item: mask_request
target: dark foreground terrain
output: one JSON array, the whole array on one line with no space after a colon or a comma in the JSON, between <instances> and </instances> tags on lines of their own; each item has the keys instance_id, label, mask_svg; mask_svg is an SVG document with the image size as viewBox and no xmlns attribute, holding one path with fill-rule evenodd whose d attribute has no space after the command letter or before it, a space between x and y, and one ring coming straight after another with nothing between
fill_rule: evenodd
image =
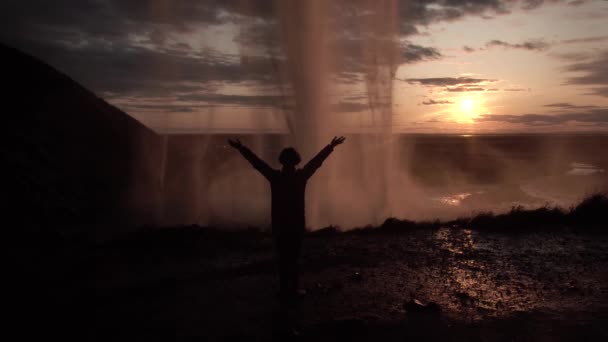
<instances>
[{"instance_id":1,"label":"dark foreground terrain","mask_svg":"<svg viewBox=\"0 0 608 342\"><path fill-rule=\"evenodd\" d=\"M473 341L555 341L606 340L608 333L608 235L578 234L566 231L508 236L498 233L481 233L464 229L441 228L389 234L336 234L308 236L303 252L300 309L297 314L299 338L303 340L405 340L408 336L436 340ZM154 238L98 247L96 251L98 263L95 275L90 280L96 291L96 324L94 335L102 340L118 336L130 336L138 340L167 340L195 338L202 340L240 340L271 339L278 329L283 314L278 312L271 239L268 235L252 233L216 234L200 231L196 233L182 231L164 237L164 242ZM441 313L406 304L414 298L439 304ZM189 234L189 240L180 239L179 234Z\"/></svg>"},{"instance_id":2,"label":"dark foreground terrain","mask_svg":"<svg viewBox=\"0 0 608 342\"><path fill-rule=\"evenodd\" d=\"M606 231L606 196L594 196L568 212L546 208L527 210L519 208L502 215L481 214L476 217L448 222L417 223L390 219L379 227L343 232L330 228L307 234L302 254L301 299L299 311L279 312L271 235L257 230L223 231L193 226L143 230L108 241L99 242L61 238L56 234L41 233L27 243L6 243L10 258L7 310L17 323L10 325L23 339L35 335L104 341L168 341L179 340L218 341L285 340L286 321L290 322L292 338L305 341L401 341L413 339L451 341L608 341L608 235Z\"/></svg>"}]
</instances>

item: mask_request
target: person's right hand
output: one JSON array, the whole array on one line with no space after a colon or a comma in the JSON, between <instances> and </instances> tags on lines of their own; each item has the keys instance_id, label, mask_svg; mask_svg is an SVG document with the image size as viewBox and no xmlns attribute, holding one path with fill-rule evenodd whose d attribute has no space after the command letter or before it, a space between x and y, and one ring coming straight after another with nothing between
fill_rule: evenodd
<instances>
[{"instance_id":1,"label":"person's right hand","mask_svg":"<svg viewBox=\"0 0 608 342\"><path fill-rule=\"evenodd\" d=\"M338 145L341 144L345 141L345 137L343 136L339 136L341 137L334 137L331 142L330 144L333 148L334 147Z\"/></svg>"},{"instance_id":2,"label":"person's right hand","mask_svg":"<svg viewBox=\"0 0 608 342\"><path fill-rule=\"evenodd\" d=\"M230 146L236 149L240 149L238 148L242 147L242 144L239 139L235 139L235 140L228 139L228 142Z\"/></svg>"}]
</instances>

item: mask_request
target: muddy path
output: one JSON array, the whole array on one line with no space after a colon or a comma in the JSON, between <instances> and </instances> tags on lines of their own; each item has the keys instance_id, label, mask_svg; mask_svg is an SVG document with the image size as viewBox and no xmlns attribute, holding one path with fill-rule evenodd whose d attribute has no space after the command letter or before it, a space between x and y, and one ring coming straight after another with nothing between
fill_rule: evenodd
<instances>
[{"instance_id":1,"label":"muddy path","mask_svg":"<svg viewBox=\"0 0 608 342\"><path fill-rule=\"evenodd\" d=\"M299 339L314 340L348 337L355 340L401 340L408 337L445 340L529 340L566 341L586 337L591 340L604 340L608 335L608 236L562 232L526 234L511 236L458 229L441 228L436 230L421 230L396 234L341 234L306 237L302 256L301 297L299 309L288 314L299 334ZM205 340L236 340L271 339L286 314L278 311L277 286L270 236L262 234L235 234L176 241L112 244L98 247L95 252L96 272L90 280L96 295L96 337L131 336L137 339L156 340L198 338ZM414 299L438 304L442 312L437 316L407 312L405 304Z\"/></svg>"}]
</instances>

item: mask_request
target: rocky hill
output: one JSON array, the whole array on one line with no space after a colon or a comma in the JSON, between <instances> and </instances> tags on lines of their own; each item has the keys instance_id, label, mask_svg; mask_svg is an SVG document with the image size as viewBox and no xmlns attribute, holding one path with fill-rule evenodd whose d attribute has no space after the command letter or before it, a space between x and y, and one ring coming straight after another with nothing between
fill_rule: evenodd
<instances>
[{"instance_id":1,"label":"rocky hill","mask_svg":"<svg viewBox=\"0 0 608 342\"><path fill-rule=\"evenodd\" d=\"M27 227L48 230L59 228L66 229L112 223L123 225L142 224L152 220L160 201L158 168L161 137L122 111L111 105L54 68L35 58L10 47L0 45L3 81L6 86L3 92L3 124L5 141L2 145L2 161L7 174L3 188L8 217L11 223Z\"/></svg>"}]
</instances>

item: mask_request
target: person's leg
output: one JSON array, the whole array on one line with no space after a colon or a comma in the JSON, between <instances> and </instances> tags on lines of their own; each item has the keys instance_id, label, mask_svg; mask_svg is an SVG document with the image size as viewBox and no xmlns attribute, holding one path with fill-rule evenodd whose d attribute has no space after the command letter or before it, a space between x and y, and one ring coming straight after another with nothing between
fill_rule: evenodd
<instances>
[{"instance_id":1,"label":"person's leg","mask_svg":"<svg viewBox=\"0 0 608 342\"><path fill-rule=\"evenodd\" d=\"M299 277L299 260L303 235L300 231L283 229L275 237L275 246L277 262L279 277L281 306L286 307L293 307L297 304Z\"/></svg>"},{"instance_id":2,"label":"person's leg","mask_svg":"<svg viewBox=\"0 0 608 342\"><path fill-rule=\"evenodd\" d=\"M275 256L279 281L279 298L281 307L286 307L288 302L289 294L289 260L286 248L284 239L280 236L276 236L274 240L275 244Z\"/></svg>"},{"instance_id":3,"label":"person's leg","mask_svg":"<svg viewBox=\"0 0 608 342\"><path fill-rule=\"evenodd\" d=\"M298 298L299 282L299 271L300 267L299 262L300 253L302 236L299 234L294 234L289 238L288 259L288 279L290 300L294 307L297 303Z\"/></svg>"}]
</instances>

